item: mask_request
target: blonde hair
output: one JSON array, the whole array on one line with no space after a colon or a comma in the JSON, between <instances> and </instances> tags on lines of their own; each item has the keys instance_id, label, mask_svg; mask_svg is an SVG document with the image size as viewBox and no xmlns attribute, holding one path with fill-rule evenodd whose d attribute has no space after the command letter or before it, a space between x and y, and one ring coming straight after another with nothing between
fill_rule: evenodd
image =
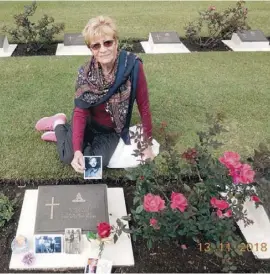
<instances>
[{"instance_id":1,"label":"blonde hair","mask_svg":"<svg viewBox=\"0 0 270 274\"><path fill-rule=\"evenodd\" d=\"M104 16L99 16L89 20L89 21L85 27L82 32L82 34L87 45L91 45L90 44L94 37L100 37L105 35L109 35L113 36L113 38L118 40L118 33L117 28L115 23L110 17Z\"/></svg>"}]
</instances>

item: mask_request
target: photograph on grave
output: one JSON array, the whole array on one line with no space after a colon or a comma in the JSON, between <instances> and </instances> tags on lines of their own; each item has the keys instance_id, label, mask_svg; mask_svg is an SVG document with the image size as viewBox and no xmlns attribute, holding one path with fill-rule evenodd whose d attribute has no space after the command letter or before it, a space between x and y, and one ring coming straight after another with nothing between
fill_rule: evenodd
<instances>
[{"instance_id":1,"label":"photograph on grave","mask_svg":"<svg viewBox=\"0 0 270 274\"><path fill-rule=\"evenodd\" d=\"M61 235L35 235L35 241L34 239L35 247L35 253L62 253L63 249L63 236Z\"/></svg>"},{"instance_id":2,"label":"photograph on grave","mask_svg":"<svg viewBox=\"0 0 270 274\"><path fill-rule=\"evenodd\" d=\"M102 179L102 156L84 156L85 169L84 172L84 179Z\"/></svg>"},{"instance_id":3,"label":"photograph on grave","mask_svg":"<svg viewBox=\"0 0 270 274\"><path fill-rule=\"evenodd\" d=\"M97 264L96 273L97 274L110 274L112 269L112 261L104 259L99 259Z\"/></svg>"},{"instance_id":4,"label":"photograph on grave","mask_svg":"<svg viewBox=\"0 0 270 274\"><path fill-rule=\"evenodd\" d=\"M80 254L81 252L81 229L79 228L67 228L66 230L65 228L64 245L64 252L70 254Z\"/></svg>"},{"instance_id":5,"label":"photograph on grave","mask_svg":"<svg viewBox=\"0 0 270 274\"><path fill-rule=\"evenodd\" d=\"M86 232L91 231L95 233L97 232L97 224L100 222L109 222L109 218L107 196L107 185L103 184L89 184L85 185L55 185L39 186L38 191L38 195L35 226L35 234L65 234L65 228L73 228L80 227L82 232Z\"/></svg>"},{"instance_id":6,"label":"photograph on grave","mask_svg":"<svg viewBox=\"0 0 270 274\"><path fill-rule=\"evenodd\" d=\"M94 258L88 258L87 260L87 264L85 268L84 273L96 273L98 261L98 259Z\"/></svg>"}]
</instances>

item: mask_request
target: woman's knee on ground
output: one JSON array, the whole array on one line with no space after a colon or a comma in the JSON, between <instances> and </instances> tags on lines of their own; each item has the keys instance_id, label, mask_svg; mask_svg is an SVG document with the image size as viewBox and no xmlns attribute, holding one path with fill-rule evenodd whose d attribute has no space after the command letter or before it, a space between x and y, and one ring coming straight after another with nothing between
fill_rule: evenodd
<instances>
[{"instance_id":1,"label":"woman's knee on ground","mask_svg":"<svg viewBox=\"0 0 270 274\"><path fill-rule=\"evenodd\" d=\"M60 161L64 163L65 164L71 164L72 160L73 160L73 156L75 155L72 154L62 154L60 157Z\"/></svg>"}]
</instances>

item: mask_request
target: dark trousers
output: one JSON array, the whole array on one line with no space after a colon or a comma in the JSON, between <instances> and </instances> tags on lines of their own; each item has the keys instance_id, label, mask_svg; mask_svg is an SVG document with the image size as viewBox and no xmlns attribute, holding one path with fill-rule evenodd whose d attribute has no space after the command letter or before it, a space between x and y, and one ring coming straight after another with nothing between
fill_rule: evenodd
<instances>
[{"instance_id":1,"label":"dark trousers","mask_svg":"<svg viewBox=\"0 0 270 274\"><path fill-rule=\"evenodd\" d=\"M84 156L102 156L102 163L103 167L107 166L118 144L120 138L116 132L112 129L104 126L99 125L93 121L88 120L86 125L83 144L82 151ZM55 132L57 140L57 150L61 161L69 165L73 159L74 155L73 147L72 142L72 125L68 124L63 125L56 125Z\"/></svg>"}]
</instances>

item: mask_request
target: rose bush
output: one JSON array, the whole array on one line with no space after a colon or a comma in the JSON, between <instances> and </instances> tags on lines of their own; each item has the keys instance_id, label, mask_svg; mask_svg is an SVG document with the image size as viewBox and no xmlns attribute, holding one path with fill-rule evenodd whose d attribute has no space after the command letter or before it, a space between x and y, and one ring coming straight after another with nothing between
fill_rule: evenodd
<instances>
[{"instance_id":1,"label":"rose bush","mask_svg":"<svg viewBox=\"0 0 270 274\"><path fill-rule=\"evenodd\" d=\"M221 40L231 39L232 34L238 31L251 29L247 23L247 18L248 10L244 5L246 1L236 1L236 7L230 7L224 10L225 11L218 12L216 6L210 6L204 11L199 11L199 17L196 21L190 22L185 26L186 37L193 43L198 45L204 48L214 48L223 42ZM206 37L203 37L203 31L207 31Z\"/></svg>"},{"instance_id":2,"label":"rose bush","mask_svg":"<svg viewBox=\"0 0 270 274\"><path fill-rule=\"evenodd\" d=\"M211 244L211 248L208 252L214 253L221 258L226 271L236 270L232 258L241 253L237 247L243 240L236 232L236 225L235 220L241 220L248 226L251 222L243 210L243 203L247 198L257 204L262 203L254 190L255 178L255 172L250 165L240 160L240 155L233 151L226 151L218 160L212 156L213 151L223 145L218 140L218 135L226 131L220 123L222 116L218 114L215 118L208 116L207 120L213 123L206 132L197 132L199 141L193 148L188 149L183 153L177 152L168 142L175 143L167 135L167 124L163 122L160 128L164 136L164 143L160 142L166 150L165 154L163 150L153 162L147 160L141 161L141 165L128 173L128 178L136 181L136 188L133 201L134 207L131 211L134 224L132 228L134 241L139 237L146 238L149 249L157 241L173 241L182 246L196 246L206 242ZM230 251L226 250L222 251L218 248L221 243L228 243L232 247ZM139 134L135 134L138 150L134 153L140 156L140 148L145 146L139 143ZM160 169L164 170L163 166L159 167L159 163L166 163L166 176L160 176Z\"/></svg>"}]
</instances>

